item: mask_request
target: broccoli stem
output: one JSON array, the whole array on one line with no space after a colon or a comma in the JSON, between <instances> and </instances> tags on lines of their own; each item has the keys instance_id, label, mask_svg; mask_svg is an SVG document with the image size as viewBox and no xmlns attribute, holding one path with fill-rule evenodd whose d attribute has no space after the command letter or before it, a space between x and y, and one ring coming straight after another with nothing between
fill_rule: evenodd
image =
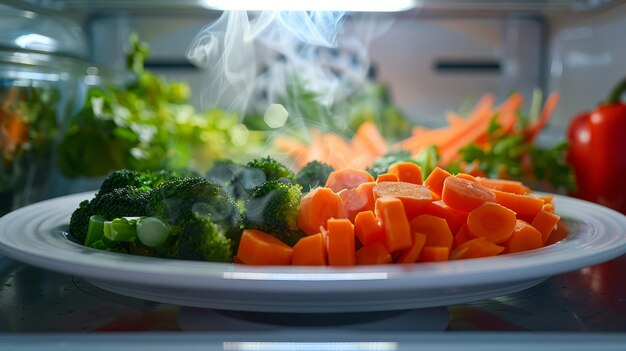
<instances>
[{"instance_id":1,"label":"broccoli stem","mask_svg":"<svg viewBox=\"0 0 626 351\"><path fill-rule=\"evenodd\" d=\"M139 239L143 244L149 247L159 247L165 244L171 233L171 229L167 223L156 217L142 217L137 221L136 232Z\"/></svg>"},{"instance_id":2,"label":"broccoli stem","mask_svg":"<svg viewBox=\"0 0 626 351\"><path fill-rule=\"evenodd\" d=\"M112 241L123 242L129 242L134 241L137 237L137 225L138 217L125 217L121 218L117 218L111 221L104 221L104 236L108 239Z\"/></svg>"},{"instance_id":3,"label":"broccoli stem","mask_svg":"<svg viewBox=\"0 0 626 351\"><path fill-rule=\"evenodd\" d=\"M104 234L104 226L105 218L101 216L97 215L92 215L89 219L89 223L84 245L86 246L90 246L94 243L102 238Z\"/></svg>"}]
</instances>

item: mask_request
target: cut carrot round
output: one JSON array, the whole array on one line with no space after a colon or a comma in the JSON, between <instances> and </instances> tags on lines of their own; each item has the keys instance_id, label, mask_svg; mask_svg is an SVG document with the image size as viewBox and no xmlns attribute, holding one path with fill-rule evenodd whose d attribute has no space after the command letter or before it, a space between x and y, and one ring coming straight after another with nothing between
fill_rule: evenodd
<instances>
[{"instance_id":1,"label":"cut carrot round","mask_svg":"<svg viewBox=\"0 0 626 351\"><path fill-rule=\"evenodd\" d=\"M384 241L385 237L385 233L383 228L376 217L373 211L364 211L357 214L355 220L355 233L361 244L366 245L371 243L380 241Z\"/></svg>"},{"instance_id":2,"label":"cut carrot round","mask_svg":"<svg viewBox=\"0 0 626 351\"><path fill-rule=\"evenodd\" d=\"M413 241L411 247L405 250L395 263L414 263L418 261L421 253L425 245L426 241L426 235L419 233L413 233Z\"/></svg>"},{"instance_id":3,"label":"cut carrot round","mask_svg":"<svg viewBox=\"0 0 626 351\"><path fill-rule=\"evenodd\" d=\"M328 264L334 266L347 266L354 265L356 261L355 256L355 237L353 224L347 219L329 219L327 225L327 248Z\"/></svg>"},{"instance_id":4,"label":"cut carrot round","mask_svg":"<svg viewBox=\"0 0 626 351\"><path fill-rule=\"evenodd\" d=\"M521 195L530 193L530 189L522 184L521 182L517 181L502 179L486 178L482 177L478 177L477 179L481 185L493 190L497 190Z\"/></svg>"},{"instance_id":5,"label":"cut carrot round","mask_svg":"<svg viewBox=\"0 0 626 351\"><path fill-rule=\"evenodd\" d=\"M428 205L428 204L432 202L432 196L428 188L424 186L405 182L383 182L375 185L373 189L374 197L376 199L384 197L393 197L402 201L407 218L412 218L423 212Z\"/></svg>"},{"instance_id":6,"label":"cut carrot round","mask_svg":"<svg viewBox=\"0 0 626 351\"><path fill-rule=\"evenodd\" d=\"M368 199L358 192L356 187L352 189L347 189L338 193L341 198L343 203L345 213L347 218L352 222L354 222L356 215L360 212L364 210L368 203Z\"/></svg>"},{"instance_id":7,"label":"cut carrot round","mask_svg":"<svg viewBox=\"0 0 626 351\"><path fill-rule=\"evenodd\" d=\"M518 218L527 219L525 220L531 221L543 207L544 203L543 199L527 195L520 195L496 190L492 190L495 195L495 202L496 202L512 210L517 214Z\"/></svg>"},{"instance_id":8,"label":"cut carrot round","mask_svg":"<svg viewBox=\"0 0 626 351\"><path fill-rule=\"evenodd\" d=\"M454 260L457 259L468 259L485 257L494 256L499 254L505 250L505 248L488 241L481 237L475 239L469 240L464 243L453 250L450 255L450 259Z\"/></svg>"},{"instance_id":9,"label":"cut carrot round","mask_svg":"<svg viewBox=\"0 0 626 351\"><path fill-rule=\"evenodd\" d=\"M453 243L453 247L455 248L472 239L472 237L469 232L469 230L466 224L464 224L458 231L454 236Z\"/></svg>"},{"instance_id":10,"label":"cut carrot round","mask_svg":"<svg viewBox=\"0 0 626 351\"><path fill-rule=\"evenodd\" d=\"M423 184L423 179L422 170L420 166L415 163L411 162L401 162L394 164L389 167L387 173L394 174L398 176L399 181L421 185Z\"/></svg>"},{"instance_id":11,"label":"cut carrot round","mask_svg":"<svg viewBox=\"0 0 626 351\"><path fill-rule=\"evenodd\" d=\"M438 217L444 218L448 224L452 233L456 233L466 222L468 214L467 212L457 210L445 205L441 200L430 202L423 213L431 215Z\"/></svg>"},{"instance_id":12,"label":"cut carrot round","mask_svg":"<svg viewBox=\"0 0 626 351\"><path fill-rule=\"evenodd\" d=\"M570 230L569 226L567 222L561 220L561 221L558 222L556 227L549 237L547 243L546 241L545 246L554 244L566 238L569 234Z\"/></svg>"},{"instance_id":13,"label":"cut carrot round","mask_svg":"<svg viewBox=\"0 0 626 351\"><path fill-rule=\"evenodd\" d=\"M459 173L455 175L455 177L471 181L477 183L478 183L478 181L476 177L470 174L466 173Z\"/></svg>"},{"instance_id":14,"label":"cut carrot round","mask_svg":"<svg viewBox=\"0 0 626 351\"><path fill-rule=\"evenodd\" d=\"M316 234L320 232L320 227L325 227L329 218L346 218L343 202L340 196L328 188L320 187L313 189L302 198L298 212L298 226L302 231L308 235Z\"/></svg>"},{"instance_id":15,"label":"cut carrot round","mask_svg":"<svg viewBox=\"0 0 626 351\"><path fill-rule=\"evenodd\" d=\"M375 210L378 218L383 226L385 234L385 238L384 243L389 253L392 253L409 248L412 244L411 229L408 220L404 211L404 207L402 201L396 198L390 197L383 197L376 200Z\"/></svg>"},{"instance_id":16,"label":"cut carrot round","mask_svg":"<svg viewBox=\"0 0 626 351\"><path fill-rule=\"evenodd\" d=\"M325 265L327 264L327 258L325 240L321 233L317 233L317 234L306 236L302 238L294 245L292 255L292 265L308 265L312 266Z\"/></svg>"},{"instance_id":17,"label":"cut carrot round","mask_svg":"<svg viewBox=\"0 0 626 351\"><path fill-rule=\"evenodd\" d=\"M475 182L469 180L451 176L445 179L442 194L442 201L448 206L458 210L468 212L478 207L486 202L491 202L495 201L496 197L493 191Z\"/></svg>"},{"instance_id":18,"label":"cut carrot round","mask_svg":"<svg viewBox=\"0 0 626 351\"><path fill-rule=\"evenodd\" d=\"M453 243L453 236L446 221L442 218L430 215L421 215L410 221L411 232L426 234L426 246L437 246L451 248Z\"/></svg>"},{"instance_id":19,"label":"cut carrot round","mask_svg":"<svg viewBox=\"0 0 626 351\"><path fill-rule=\"evenodd\" d=\"M495 203L488 202L469 212L467 220L467 225L470 233L476 237L483 237L488 241L497 244L507 241L513 232L516 225L516 213L505 207Z\"/></svg>"},{"instance_id":20,"label":"cut carrot round","mask_svg":"<svg viewBox=\"0 0 626 351\"><path fill-rule=\"evenodd\" d=\"M450 249L447 247L429 246L425 246L422 250L420 257L420 261L425 262L437 262L448 261L450 256Z\"/></svg>"},{"instance_id":21,"label":"cut carrot round","mask_svg":"<svg viewBox=\"0 0 626 351\"><path fill-rule=\"evenodd\" d=\"M362 169L356 168L343 168L331 172L328 178L325 186L331 189L335 192L338 192L345 189L351 189L356 187L361 184L366 182L370 182L374 181L373 176L366 171Z\"/></svg>"},{"instance_id":22,"label":"cut carrot round","mask_svg":"<svg viewBox=\"0 0 626 351\"><path fill-rule=\"evenodd\" d=\"M393 263L392 258L385 246L382 242L375 242L370 244L365 245L358 250L355 255L357 265L367 265L386 264Z\"/></svg>"},{"instance_id":23,"label":"cut carrot round","mask_svg":"<svg viewBox=\"0 0 626 351\"><path fill-rule=\"evenodd\" d=\"M291 261L293 249L272 235L257 230L247 229L242 232L237 254L237 259L244 264L253 265L289 265Z\"/></svg>"},{"instance_id":24,"label":"cut carrot round","mask_svg":"<svg viewBox=\"0 0 626 351\"><path fill-rule=\"evenodd\" d=\"M365 205L362 210L363 211L371 210L372 211L374 210L375 202L373 190L374 186L376 186L377 182L365 182L356 187L358 194L362 197L367 200Z\"/></svg>"},{"instance_id":25,"label":"cut carrot round","mask_svg":"<svg viewBox=\"0 0 626 351\"><path fill-rule=\"evenodd\" d=\"M505 253L512 253L524 251L541 248L543 245L541 233L530 224L522 220L517 220L513 233L505 244Z\"/></svg>"},{"instance_id":26,"label":"cut carrot round","mask_svg":"<svg viewBox=\"0 0 626 351\"><path fill-rule=\"evenodd\" d=\"M399 180L399 178L397 174L387 173L382 173L384 174L379 174L376 179L376 183L387 182L398 182Z\"/></svg>"},{"instance_id":27,"label":"cut carrot round","mask_svg":"<svg viewBox=\"0 0 626 351\"><path fill-rule=\"evenodd\" d=\"M444 182L447 177L451 176L451 174L445 170L439 167L435 167L426 179L424 183L431 191L441 197L443 188Z\"/></svg>"},{"instance_id":28,"label":"cut carrot round","mask_svg":"<svg viewBox=\"0 0 626 351\"><path fill-rule=\"evenodd\" d=\"M536 215L531 224L534 227L542 234L542 240L543 244L547 243L549 237L556 227L561 217L551 212L542 210Z\"/></svg>"}]
</instances>

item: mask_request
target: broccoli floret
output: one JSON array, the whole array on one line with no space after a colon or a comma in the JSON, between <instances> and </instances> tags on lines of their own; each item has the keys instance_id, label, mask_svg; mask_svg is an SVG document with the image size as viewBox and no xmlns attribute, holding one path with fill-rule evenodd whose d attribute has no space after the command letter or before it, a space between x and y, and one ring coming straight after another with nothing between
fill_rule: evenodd
<instances>
[{"instance_id":1,"label":"broccoli floret","mask_svg":"<svg viewBox=\"0 0 626 351\"><path fill-rule=\"evenodd\" d=\"M96 196L91 202L90 207L90 211L92 215L99 215L110 221L116 218L127 217L137 217L147 215L146 205L148 201L149 193L140 189L129 187L114 189L110 192L100 196Z\"/></svg>"},{"instance_id":2,"label":"broccoli floret","mask_svg":"<svg viewBox=\"0 0 626 351\"><path fill-rule=\"evenodd\" d=\"M98 193L96 197L106 194L116 189L130 187L137 189L138 191L147 192L166 180L178 177L191 177L198 176L193 171L181 170L165 170L147 171L141 172L129 170L119 170L113 172L107 176L101 185Z\"/></svg>"},{"instance_id":3,"label":"broccoli floret","mask_svg":"<svg viewBox=\"0 0 626 351\"><path fill-rule=\"evenodd\" d=\"M334 168L328 164L317 161L311 161L304 166L297 174L296 178L296 182L302 187L304 192L308 192L309 190L319 186L324 186L327 180L329 175L334 171Z\"/></svg>"},{"instance_id":4,"label":"broccoli floret","mask_svg":"<svg viewBox=\"0 0 626 351\"><path fill-rule=\"evenodd\" d=\"M240 173L249 170L244 166L237 164L230 160L221 160L215 162L212 168L206 173L205 178L221 185L236 199L241 198L243 194L248 192L241 187L248 182L246 177L242 177L237 181L238 177L240 177ZM254 169L261 175L261 183L264 181L265 177L262 171ZM258 181L254 181L253 183L258 185Z\"/></svg>"},{"instance_id":5,"label":"broccoli floret","mask_svg":"<svg viewBox=\"0 0 626 351\"><path fill-rule=\"evenodd\" d=\"M302 197L301 186L278 180L273 180L265 183L253 190L245 204L244 217L244 227L247 228L260 230L269 234L273 235L282 241L290 245L294 245L303 235L298 228L298 210Z\"/></svg>"},{"instance_id":6,"label":"broccoli floret","mask_svg":"<svg viewBox=\"0 0 626 351\"><path fill-rule=\"evenodd\" d=\"M371 167L366 170L370 173L375 179L378 175L386 173L389 167L394 164L400 162L412 162L417 163L412 157L410 151L398 151L396 152L392 152L387 154L382 157L377 159Z\"/></svg>"},{"instance_id":7,"label":"broccoli floret","mask_svg":"<svg viewBox=\"0 0 626 351\"><path fill-rule=\"evenodd\" d=\"M237 238L241 231L241 216L239 208L230 194L219 184L201 177L175 178L165 181L150 192L147 207L149 215L163 218L172 228L175 233L180 233L187 222L198 216L209 219L218 226L219 230L232 238Z\"/></svg>"},{"instance_id":8,"label":"broccoli floret","mask_svg":"<svg viewBox=\"0 0 626 351\"><path fill-rule=\"evenodd\" d=\"M80 243L84 243L87 233L89 225L90 217L93 215L91 209L90 202L89 200L85 200L80 203L78 208L72 213L70 220L69 229L69 233L75 237Z\"/></svg>"},{"instance_id":9,"label":"broccoli floret","mask_svg":"<svg viewBox=\"0 0 626 351\"><path fill-rule=\"evenodd\" d=\"M295 183L295 175L292 170L287 167L269 156L257 159L249 162L246 166L250 168L254 168L262 170L265 175L267 181L271 181L278 180L283 178L288 180L292 183Z\"/></svg>"},{"instance_id":10,"label":"broccoli floret","mask_svg":"<svg viewBox=\"0 0 626 351\"><path fill-rule=\"evenodd\" d=\"M247 163L246 166L240 168L234 176L231 183L233 196L239 200L245 200L251 191L257 187L268 181L281 180L279 179L288 180L295 185L295 174L287 167L269 156L257 159Z\"/></svg>"},{"instance_id":11,"label":"broccoli floret","mask_svg":"<svg viewBox=\"0 0 626 351\"><path fill-rule=\"evenodd\" d=\"M185 225L176 242L173 246L168 256L172 258L190 260L199 260L217 262L232 262L233 253L233 247L232 242L218 226L210 218L206 218L196 213Z\"/></svg>"}]
</instances>

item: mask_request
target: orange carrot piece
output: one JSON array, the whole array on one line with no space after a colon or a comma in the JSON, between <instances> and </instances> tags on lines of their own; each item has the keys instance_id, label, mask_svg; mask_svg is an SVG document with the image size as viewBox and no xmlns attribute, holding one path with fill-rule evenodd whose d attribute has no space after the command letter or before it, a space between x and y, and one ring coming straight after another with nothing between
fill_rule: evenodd
<instances>
[{"instance_id":1,"label":"orange carrot piece","mask_svg":"<svg viewBox=\"0 0 626 351\"><path fill-rule=\"evenodd\" d=\"M555 209L553 204L551 203L545 203L542 207L542 211L544 211L554 213Z\"/></svg>"},{"instance_id":2,"label":"orange carrot piece","mask_svg":"<svg viewBox=\"0 0 626 351\"><path fill-rule=\"evenodd\" d=\"M238 260L245 264L252 265L290 265L292 256L292 248L275 237L271 235L257 230L245 229L242 233L237 253Z\"/></svg>"},{"instance_id":3,"label":"orange carrot piece","mask_svg":"<svg viewBox=\"0 0 626 351\"><path fill-rule=\"evenodd\" d=\"M338 193L342 200L343 205L346 216L350 221L354 223L355 218L358 213L362 211L367 204L367 198L365 198L358 192L356 188L351 189L346 189Z\"/></svg>"},{"instance_id":4,"label":"orange carrot piece","mask_svg":"<svg viewBox=\"0 0 626 351\"><path fill-rule=\"evenodd\" d=\"M380 241L384 241L385 237L385 233L383 228L376 217L373 211L364 211L357 214L354 222L355 224L355 231L356 235L359 240L363 245L367 245L374 242Z\"/></svg>"},{"instance_id":5,"label":"orange carrot piece","mask_svg":"<svg viewBox=\"0 0 626 351\"><path fill-rule=\"evenodd\" d=\"M330 133L326 133L321 136L321 143L326 151L324 153L326 158L322 161L337 169L344 167L350 163L354 157L351 146L349 145L347 141L337 135Z\"/></svg>"},{"instance_id":6,"label":"orange carrot piece","mask_svg":"<svg viewBox=\"0 0 626 351\"><path fill-rule=\"evenodd\" d=\"M488 202L469 212L467 220L467 225L470 233L475 237L483 237L488 241L497 244L507 241L512 234L515 227L517 218L515 212L501 205L492 202Z\"/></svg>"},{"instance_id":7,"label":"orange carrot piece","mask_svg":"<svg viewBox=\"0 0 626 351\"><path fill-rule=\"evenodd\" d=\"M315 234L320 232L320 227L325 227L329 218L346 218L343 202L340 196L328 188L319 187L313 189L302 198L298 211L298 227L305 233L309 235Z\"/></svg>"},{"instance_id":8,"label":"orange carrot piece","mask_svg":"<svg viewBox=\"0 0 626 351\"><path fill-rule=\"evenodd\" d=\"M466 224L464 224L458 231L454 236L453 243L453 247L455 248L472 239L472 237Z\"/></svg>"},{"instance_id":9,"label":"orange carrot piece","mask_svg":"<svg viewBox=\"0 0 626 351\"><path fill-rule=\"evenodd\" d=\"M437 262L448 261L450 256L450 249L447 247L429 246L425 246L422 250L420 257L420 261L425 262Z\"/></svg>"},{"instance_id":10,"label":"orange carrot piece","mask_svg":"<svg viewBox=\"0 0 626 351\"><path fill-rule=\"evenodd\" d=\"M423 184L423 179L422 170L420 166L415 163L411 162L401 162L391 165L388 169L387 173L395 174L399 177L399 181L421 185Z\"/></svg>"},{"instance_id":11,"label":"orange carrot piece","mask_svg":"<svg viewBox=\"0 0 626 351\"><path fill-rule=\"evenodd\" d=\"M543 200L545 204L552 204L553 198L554 200L554 195L533 195L536 197Z\"/></svg>"},{"instance_id":12,"label":"orange carrot piece","mask_svg":"<svg viewBox=\"0 0 626 351\"><path fill-rule=\"evenodd\" d=\"M327 261L326 247L324 238L321 233L310 235L302 238L293 246L292 259L292 265L307 265L311 266L326 265Z\"/></svg>"},{"instance_id":13,"label":"orange carrot piece","mask_svg":"<svg viewBox=\"0 0 626 351\"><path fill-rule=\"evenodd\" d=\"M332 266L344 266L355 265L356 261L355 254L355 237L353 224L348 219L329 219L327 225L327 248L328 264Z\"/></svg>"},{"instance_id":14,"label":"orange carrot piece","mask_svg":"<svg viewBox=\"0 0 626 351\"><path fill-rule=\"evenodd\" d=\"M391 197L396 198L402 201L407 218L411 219L421 213L423 213L428 204L432 202L432 195L426 186L403 182L383 182L375 185L373 189L374 198L377 199L385 197Z\"/></svg>"},{"instance_id":15,"label":"orange carrot piece","mask_svg":"<svg viewBox=\"0 0 626 351\"><path fill-rule=\"evenodd\" d=\"M367 265L386 264L393 263L392 258L385 246L382 242L375 242L364 246L357 250L355 256L357 265Z\"/></svg>"},{"instance_id":16,"label":"orange carrot piece","mask_svg":"<svg viewBox=\"0 0 626 351\"><path fill-rule=\"evenodd\" d=\"M535 122L527 131L525 136L528 141L533 141L539 133L548 122L556 107L560 98L558 92L552 92L545 103L539 117Z\"/></svg>"},{"instance_id":17,"label":"orange carrot piece","mask_svg":"<svg viewBox=\"0 0 626 351\"><path fill-rule=\"evenodd\" d=\"M455 177L465 179L474 182L478 183L478 181L476 177L470 174L466 173L459 173L455 175Z\"/></svg>"},{"instance_id":18,"label":"orange carrot piece","mask_svg":"<svg viewBox=\"0 0 626 351\"><path fill-rule=\"evenodd\" d=\"M435 167L426 179L424 183L429 189L440 197L441 197L444 182L447 177L451 176L451 174L445 170L439 167Z\"/></svg>"},{"instance_id":19,"label":"orange carrot piece","mask_svg":"<svg viewBox=\"0 0 626 351\"><path fill-rule=\"evenodd\" d=\"M397 263L414 263L418 261L421 253L425 245L426 241L426 235L419 233L413 233L413 241L411 246L403 252L396 262Z\"/></svg>"},{"instance_id":20,"label":"orange carrot piece","mask_svg":"<svg viewBox=\"0 0 626 351\"><path fill-rule=\"evenodd\" d=\"M374 180L373 176L364 170L357 168L344 168L332 171L327 179L325 187L329 188L336 192L338 192L344 189L350 189L355 188L359 185L366 182L373 182Z\"/></svg>"},{"instance_id":21,"label":"orange carrot piece","mask_svg":"<svg viewBox=\"0 0 626 351\"><path fill-rule=\"evenodd\" d=\"M479 177L478 180L480 184L490 189L502 191L521 195L530 193L530 189L518 181L509 180L503 179L499 179Z\"/></svg>"},{"instance_id":22,"label":"orange carrot piece","mask_svg":"<svg viewBox=\"0 0 626 351\"><path fill-rule=\"evenodd\" d=\"M523 218L532 220L542 208L544 203L542 199L527 195L520 195L496 190L492 190L495 195L495 202L496 202L512 210L517 214L518 218Z\"/></svg>"},{"instance_id":23,"label":"orange carrot piece","mask_svg":"<svg viewBox=\"0 0 626 351\"><path fill-rule=\"evenodd\" d=\"M457 210L445 205L441 200L430 202L426 208L423 214L427 214L443 218L445 219L452 233L456 233L466 222L468 214L468 212L461 211Z\"/></svg>"},{"instance_id":24,"label":"orange carrot piece","mask_svg":"<svg viewBox=\"0 0 626 351\"><path fill-rule=\"evenodd\" d=\"M512 253L524 251L541 248L543 245L542 238L542 234L530 224L522 220L517 220L514 230L512 234L505 244L505 253Z\"/></svg>"},{"instance_id":25,"label":"orange carrot piece","mask_svg":"<svg viewBox=\"0 0 626 351\"><path fill-rule=\"evenodd\" d=\"M367 121L360 125L355 134L352 140L363 144L369 149L374 158L384 155L387 151L388 147L383 137L380 133L378 129L373 122Z\"/></svg>"},{"instance_id":26,"label":"orange carrot piece","mask_svg":"<svg viewBox=\"0 0 626 351\"><path fill-rule=\"evenodd\" d=\"M467 241L459 246L453 250L450 255L450 259L454 260L457 259L468 259L485 257L494 256L499 254L505 250L505 248L488 241L481 237L480 238L472 239Z\"/></svg>"},{"instance_id":27,"label":"orange carrot piece","mask_svg":"<svg viewBox=\"0 0 626 351\"><path fill-rule=\"evenodd\" d=\"M556 227L549 237L548 240L545 245L551 245L556 243L564 239L568 236L570 231L569 224L566 222L562 220L558 222Z\"/></svg>"},{"instance_id":28,"label":"orange carrot piece","mask_svg":"<svg viewBox=\"0 0 626 351\"><path fill-rule=\"evenodd\" d=\"M452 176L445 179L442 194L442 201L448 206L458 210L468 212L478 207L486 202L492 202L496 200L496 197L493 191L475 182L468 180Z\"/></svg>"},{"instance_id":29,"label":"orange carrot piece","mask_svg":"<svg viewBox=\"0 0 626 351\"><path fill-rule=\"evenodd\" d=\"M397 182L400 180L397 174L389 173L385 173L383 174L379 174L376 179L377 184L378 183L385 182Z\"/></svg>"},{"instance_id":30,"label":"orange carrot piece","mask_svg":"<svg viewBox=\"0 0 626 351\"><path fill-rule=\"evenodd\" d=\"M383 197L376 200L375 209L377 216L381 223L385 233L384 243L388 251L392 253L409 248L412 243L411 228L405 213L403 203L400 199L389 197Z\"/></svg>"},{"instance_id":31,"label":"orange carrot piece","mask_svg":"<svg viewBox=\"0 0 626 351\"><path fill-rule=\"evenodd\" d=\"M498 123L499 121L500 126L505 133L509 133L513 131L517 123L517 112L523 103L523 97L519 92L515 92L509 96L509 97L499 108Z\"/></svg>"},{"instance_id":32,"label":"orange carrot piece","mask_svg":"<svg viewBox=\"0 0 626 351\"><path fill-rule=\"evenodd\" d=\"M537 229L542 235L542 242L545 246L549 238L549 237L556 227L556 226L560 219L560 216L548 211L540 210L531 223L531 225Z\"/></svg>"},{"instance_id":33,"label":"orange carrot piece","mask_svg":"<svg viewBox=\"0 0 626 351\"><path fill-rule=\"evenodd\" d=\"M410 221L411 232L426 234L426 246L437 246L451 248L453 241L453 236L446 221L442 218L429 215L421 215Z\"/></svg>"},{"instance_id":34,"label":"orange carrot piece","mask_svg":"<svg viewBox=\"0 0 626 351\"><path fill-rule=\"evenodd\" d=\"M18 144L23 144L28 142L29 138L29 125L16 115L10 115L7 119L4 127L8 137L14 142Z\"/></svg>"}]
</instances>

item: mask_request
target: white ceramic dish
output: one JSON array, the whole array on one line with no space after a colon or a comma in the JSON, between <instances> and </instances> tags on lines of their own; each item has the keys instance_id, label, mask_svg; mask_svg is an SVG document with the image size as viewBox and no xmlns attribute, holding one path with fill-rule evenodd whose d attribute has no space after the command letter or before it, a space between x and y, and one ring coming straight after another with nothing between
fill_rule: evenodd
<instances>
[{"instance_id":1,"label":"white ceramic dish","mask_svg":"<svg viewBox=\"0 0 626 351\"><path fill-rule=\"evenodd\" d=\"M105 252L81 246L66 238L65 233L70 215L82 200L92 198L93 193L81 193L40 202L9 213L0 219L0 252L14 259L43 268L79 276L106 290L143 299L189 306L231 310L279 312L348 312L393 310L450 305L498 296L528 288L551 276L606 261L626 253L626 216L601 206L571 198L555 195L554 202L558 213L570 222L572 230L568 238L554 245L529 252L479 259L424 264L368 266L345 268L323 267L255 267L242 265L160 259Z\"/></svg>"}]
</instances>

